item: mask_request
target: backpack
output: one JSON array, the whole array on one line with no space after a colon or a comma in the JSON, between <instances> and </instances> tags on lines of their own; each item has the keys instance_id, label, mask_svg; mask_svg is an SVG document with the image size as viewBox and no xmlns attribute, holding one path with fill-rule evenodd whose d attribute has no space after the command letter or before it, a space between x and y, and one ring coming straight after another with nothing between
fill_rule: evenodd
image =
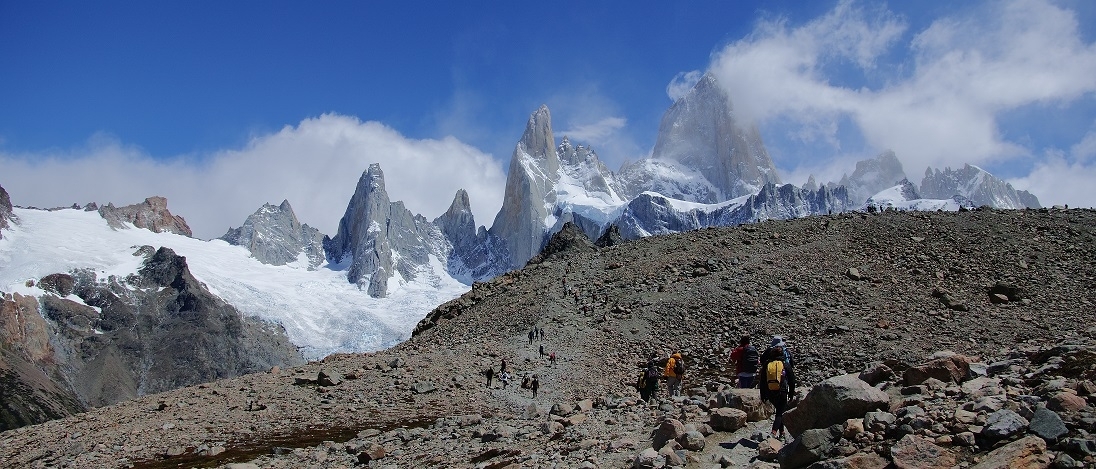
<instances>
[{"instance_id":1,"label":"backpack","mask_svg":"<svg viewBox=\"0 0 1096 469\"><path fill-rule=\"evenodd\" d=\"M760 355L757 349L752 346L747 346L743 352L743 361L742 372L749 373L756 373L759 367Z\"/></svg>"},{"instance_id":2,"label":"backpack","mask_svg":"<svg viewBox=\"0 0 1096 469\"><path fill-rule=\"evenodd\" d=\"M673 367L673 371L676 376L681 378L685 373L685 367L682 359L675 359L675 363Z\"/></svg>"},{"instance_id":3,"label":"backpack","mask_svg":"<svg viewBox=\"0 0 1096 469\"><path fill-rule=\"evenodd\" d=\"M637 390L641 390L646 388L647 380L647 373L641 373L638 378L636 383L634 386Z\"/></svg>"},{"instance_id":4,"label":"backpack","mask_svg":"<svg viewBox=\"0 0 1096 469\"><path fill-rule=\"evenodd\" d=\"M776 391L785 390L786 386L784 364L782 360L773 360L767 363L765 372L766 382L766 386L769 391Z\"/></svg>"},{"instance_id":5,"label":"backpack","mask_svg":"<svg viewBox=\"0 0 1096 469\"><path fill-rule=\"evenodd\" d=\"M645 375L646 379L651 380L658 380L661 375L661 370L655 365L653 364L648 366Z\"/></svg>"}]
</instances>

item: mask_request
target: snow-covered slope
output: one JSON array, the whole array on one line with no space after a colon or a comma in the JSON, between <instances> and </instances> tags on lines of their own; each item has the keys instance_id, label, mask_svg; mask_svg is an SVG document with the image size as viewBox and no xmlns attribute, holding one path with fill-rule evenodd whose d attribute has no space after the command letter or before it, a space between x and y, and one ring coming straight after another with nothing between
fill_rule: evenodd
<instances>
[{"instance_id":1,"label":"snow-covered slope","mask_svg":"<svg viewBox=\"0 0 1096 469\"><path fill-rule=\"evenodd\" d=\"M948 199L924 199L917 192L914 185L907 180L903 180L901 184L883 190L868 198L862 208L866 209L881 210L890 209L918 211L935 211L939 210L950 211L958 211L961 207L972 208L973 204L968 200L958 195Z\"/></svg>"},{"instance_id":2,"label":"snow-covered slope","mask_svg":"<svg viewBox=\"0 0 1096 469\"><path fill-rule=\"evenodd\" d=\"M388 298L374 298L348 281L340 266L323 265L317 270L308 271L309 261L305 256L285 266L266 265L255 260L245 248L231 245L221 240L204 241L170 233L156 233L143 229L112 229L98 213L71 209L49 211L15 208L16 222L6 229L0 243L0 291L35 296L44 293L36 287L28 287L27 282L54 273L66 273L78 268L92 268L102 277L109 275L125 276L136 272L143 258L132 254L141 245L165 246L186 257L193 275L207 286L210 291L234 306L243 314L272 320L284 325L291 341L301 348L306 358L318 358L334 352L375 350L391 346L408 337L417 322L432 308L467 291L467 286L447 276L432 273L446 271L437 258L431 258L433 270L409 282L397 279L388 285Z\"/></svg>"}]
</instances>

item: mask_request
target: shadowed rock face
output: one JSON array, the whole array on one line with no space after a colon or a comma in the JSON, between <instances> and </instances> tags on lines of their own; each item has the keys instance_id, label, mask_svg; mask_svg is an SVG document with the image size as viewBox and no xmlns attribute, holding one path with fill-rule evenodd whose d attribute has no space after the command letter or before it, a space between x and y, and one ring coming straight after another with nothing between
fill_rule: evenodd
<instances>
[{"instance_id":1,"label":"shadowed rock face","mask_svg":"<svg viewBox=\"0 0 1096 469\"><path fill-rule=\"evenodd\" d=\"M130 223L139 228L144 228L154 232L170 232L190 237L194 235L183 217L172 215L167 206L167 199L159 196L147 198L143 203L120 207L116 207L110 203L98 210L100 214L108 223L112 227L116 229L125 228L125 223Z\"/></svg>"},{"instance_id":2,"label":"shadowed rock face","mask_svg":"<svg viewBox=\"0 0 1096 469\"><path fill-rule=\"evenodd\" d=\"M308 260L308 269L312 271L324 262L324 254L322 244L323 236L319 231L305 224L300 223L288 201L284 200L279 206L266 204L247 218L240 228L230 228L226 234L220 238L231 244L246 247L255 259L267 265L283 265L297 261L302 253Z\"/></svg>"},{"instance_id":3,"label":"shadowed rock face","mask_svg":"<svg viewBox=\"0 0 1096 469\"><path fill-rule=\"evenodd\" d=\"M0 304L0 325L4 354L0 369L7 395L0 413L9 428L47 420L144 395L265 370L275 367L303 364L303 359L280 327L254 318L243 318L237 310L211 293L190 274L185 258L164 247L155 251L148 245L134 254L147 256L140 272L123 279L112 276L100 280L92 269L47 276L42 283L48 293L36 299L9 294ZM70 298L65 292L78 296L82 303Z\"/></svg>"},{"instance_id":4,"label":"shadowed rock face","mask_svg":"<svg viewBox=\"0 0 1096 469\"><path fill-rule=\"evenodd\" d=\"M0 185L0 229L9 227L8 222L12 217L12 212L13 208L11 204L9 195L4 188ZM0 232L0 239L2 239L2 232Z\"/></svg>"}]
</instances>

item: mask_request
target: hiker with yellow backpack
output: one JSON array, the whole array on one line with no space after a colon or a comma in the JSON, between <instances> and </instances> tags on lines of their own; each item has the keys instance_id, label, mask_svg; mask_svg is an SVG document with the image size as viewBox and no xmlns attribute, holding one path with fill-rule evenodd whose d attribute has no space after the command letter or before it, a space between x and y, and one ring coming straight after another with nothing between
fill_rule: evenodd
<instances>
[{"instance_id":1,"label":"hiker with yellow backpack","mask_svg":"<svg viewBox=\"0 0 1096 469\"><path fill-rule=\"evenodd\" d=\"M787 406L790 396L795 395L795 386L794 361L786 343L780 335L773 337L769 348L761 355L760 362L761 366L758 373L760 394L762 399L773 404L775 411L774 423L771 432L771 436L783 440L784 436L784 429L782 416Z\"/></svg>"}]
</instances>

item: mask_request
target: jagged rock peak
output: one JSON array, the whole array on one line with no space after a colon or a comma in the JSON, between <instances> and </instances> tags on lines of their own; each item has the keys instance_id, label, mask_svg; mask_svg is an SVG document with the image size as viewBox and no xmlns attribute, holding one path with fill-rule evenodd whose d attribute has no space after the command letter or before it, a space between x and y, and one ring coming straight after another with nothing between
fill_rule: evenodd
<instances>
[{"instance_id":1,"label":"jagged rock peak","mask_svg":"<svg viewBox=\"0 0 1096 469\"><path fill-rule=\"evenodd\" d=\"M530 265L540 263L556 254L568 251L589 251L594 249L594 245L590 241L582 229L572 222L566 222L559 231L552 235L548 242L540 253L529 261Z\"/></svg>"},{"instance_id":2,"label":"jagged rock peak","mask_svg":"<svg viewBox=\"0 0 1096 469\"><path fill-rule=\"evenodd\" d=\"M918 192L916 185L915 185L907 179L903 179L898 183L901 187L901 193L903 197L907 200L913 200L922 199Z\"/></svg>"},{"instance_id":3,"label":"jagged rock peak","mask_svg":"<svg viewBox=\"0 0 1096 469\"><path fill-rule=\"evenodd\" d=\"M852 174L843 176L838 184L846 187L849 191L850 198L853 203L863 203L870 197L883 190L894 186L907 177L902 166L895 153L891 149L883 152L874 158L858 161Z\"/></svg>"},{"instance_id":4,"label":"jagged rock peak","mask_svg":"<svg viewBox=\"0 0 1096 469\"><path fill-rule=\"evenodd\" d=\"M927 168L921 184L921 194L926 198L946 199L958 195L968 199L977 206L985 205L996 208L1016 209L1027 208L1041 208L1040 202L1037 197L1029 192L1015 189L1011 185L976 166L965 164L963 168L952 170L949 166L942 171L938 169Z\"/></svg>"},{"instance_id":5,"label":"jagged rock peak","mask_svg":"<svg viewBox=\"0 0 1096 469\"><path fill-rule=\"evenodd\" d=\"M545 230L544 221L551 213L551 208L556 202L553 186L559 180L560 162L554 142L548 106L542 106L532 114L522 137L516 146L510 161L502 207L494 219L489 234L501 240L510 258L506 269L520 267L541 249L545 241Z\"/></svg>"},{"instance_id":6,"label":"jagged rock peak","mask_svg":"<svg viewBox=\"0 0 1096 469\"><path fill-rule=\"evenodd\" d=\"M467 191L463 189L458 189L450 206L446 213L449 215L454 215L460 213L469 213L471 212L469 196Z\"/></svg>"},{"instance_id":7,"label":"jagged rock peak","mask_svg":"<svg viewBox=\"0 0 1096 469\"><path fill-rule=\"evenodd\" d=\"M348 281L361 285L368 284L369 294L375 297L385 297L387 289L387 279L392 272L393 262L387 234L381 227L387 227L392 204L385 189L383 171L378 163L372 163L359 179L355 191L339 224L338 231L334 238L324 240L324 247L328 258L335 263L340 263L349 258L353 259L347 273Z\"/></svg>"},{"instance_id":8,"label":"jagged rock peak","mask_svg":"<svg viewBox=\"0 0 1096 469\"><path fill-rule=\"evenodd\" d=\"M802 187L803 190L816 191L819 187L815 177L812 173L806 182Z\"/></svg>"},{"instance_id":9,"label":"jagged rock peak","mask_svg":"<svg viewBox=\"0 0 1096 469\"><path fill-rule=\"evenodd\" d=\"M608 247L621 244L626 241L621 234L618 225L614 224L610 224L603 234L598 239L595 243L595 246L600 247Z\"/></svg>"},{"instance_id":10,"label":"jagged rock peak","mask_svg":"<svg viewBox=\"0 0 1096 469\"><path fill-rule=\"evenodd\" d=\"M558 168L558 157L555 152L554 136L552 128L550 111L546 105L542 105L530 116L525 130L518 146L522 149L536 161L547 164L546 171L553 172Z\"/></svg>"},{"instance_id":11,"label":"jagged rock peak","mask_svg":"<svg viewBox=\"0 0 1096 469\"><path fill-rule=\"evenodd\" d=\"M13 217L13 207L10 201L9 195L4 188L0 185L0 229L9 227L8 222ZM0 233L0 239L2 239L2 233Z\"/></svg>"},{"instance_id":12,"label":"jagged rock peak","mask_svg":"<svg viewBox=\"0 0 1096 469\"><path fill-rule=\"evenodd\" d=\"M737 121L733 111L731 99L711 73L704 76L694 87L667 110L660 123L659 132L651 157L622 168L621 178L627 187L631 198L645 191L656 191L668 197L703 203L716 203L757 192L766 183L780 183L779 175L761 139L760 133L755 124Z\"/></svg>"},{"instance_id":13,"label":"jagged rock peak","mask_svg":"<svg viewBox=\"0 0 1096 469\"><path fill-rule=\"evenodd\" d=\"M143 203L120 207L116 207L111 203L99 208L98 213L107 221L109 226L116 229L125 229L125 223L130 223L139 228L143 228L155 232L169 232L186 236L193 237L192 231L183 217L172 215L167 206L167 199L159 196L145 198Z\"/></svg>"},{"instance_id":14,"label":"jagged rock peak","mask_svg":"<svg viewBox=\"0 0 1096 469\"><path fill-rule=\"evenodd\" d=\"M226 234L219 238L229 243L247 248L255 259L267 265L284 265L297 261L302 253L308 258L308 270L314 270L323 263L325 257L322 245L323 235L317 230L299 222L288 200L284 200L278 207L267 203L247 218L241 228L230 228Z\"/></svg>"}]
</instances>

